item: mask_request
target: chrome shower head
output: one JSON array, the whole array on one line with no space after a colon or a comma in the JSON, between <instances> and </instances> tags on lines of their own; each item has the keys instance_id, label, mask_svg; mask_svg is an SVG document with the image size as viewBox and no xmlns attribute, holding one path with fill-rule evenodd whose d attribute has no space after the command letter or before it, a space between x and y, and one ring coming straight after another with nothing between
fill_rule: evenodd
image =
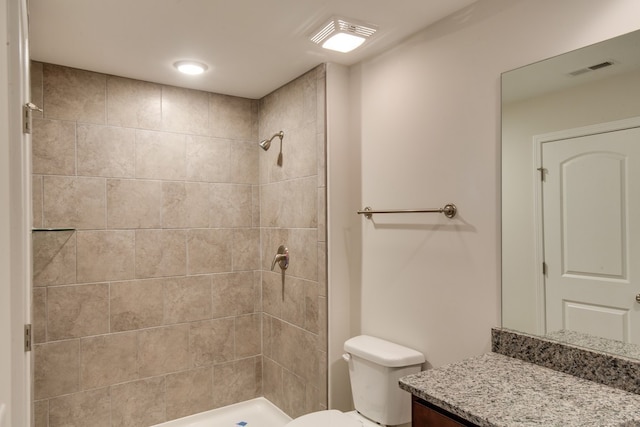
<instances>
[{"instance_id":1,"label":"chrome shower head","mask_svg":"<svg viewBox=\"0 0 640 427\"><path fill-rule=\"evenodd\" d=\"M280 141L281 143L285 132L281 131L272 136L271 138L263 140L259 142L259 146L264 150L266 151L270 148L271 144L271 141L276 137L280 137Z\"/></svg>"}]
</instances>

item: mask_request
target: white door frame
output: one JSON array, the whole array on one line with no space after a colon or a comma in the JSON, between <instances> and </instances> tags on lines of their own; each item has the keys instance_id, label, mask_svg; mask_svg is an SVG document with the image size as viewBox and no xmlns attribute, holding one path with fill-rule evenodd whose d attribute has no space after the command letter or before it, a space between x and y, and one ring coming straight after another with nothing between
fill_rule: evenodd
<instances>
[{"instance_id":1,"label":"white door frame","mask_svg":"<svg viewBox=\"0 0 640 427\"><path fill-rule=\"evenodd\" d=\"M559 140L574 138L640 127L640 116L631 118L603 123L538 135L533 136L534 164L534 200L535 264L540 267L535 269L536 273L536 327L539 334L546 334L545 297L545 277L543 273L542 266L545 259L544 255L543 220L542 185L541 173L539 169L543 167L542 162L542 144Z\"/></svg>"},{"instance_id":2,"label":"white door frame","mask_svg":"<svg viewBox=\"0 0 640 427\"><path fill-rule=\"evenodd\" d=\"M28 26L26 0L1 0L0 28L7 39L2 38L3 44L0 75L0 102L4 104L0 108L0 153L3 157L0 178L0 234L2 238L0 245L0 310L3 324L0 328L0 383L0 405L5 404L0 426L31 426L31 354L24 351L24 325L30 323L31 291L31 138L22 132L22 106L30 99L29 76Z\"/></svg>"}]
</instances>

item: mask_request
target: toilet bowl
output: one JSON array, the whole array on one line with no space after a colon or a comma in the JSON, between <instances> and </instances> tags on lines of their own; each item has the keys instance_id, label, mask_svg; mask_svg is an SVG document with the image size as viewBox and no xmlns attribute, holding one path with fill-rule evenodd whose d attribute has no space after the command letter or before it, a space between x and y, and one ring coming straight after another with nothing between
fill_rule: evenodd
<instances>
[{"instance_id":1,"label":"toilet bowl","mask_svg":"<svg viewBox=\"0 0 640 427\"><path fill-rule=\"evenodd\" d=\"M400 389L398 385L398 379L403 376L419 372L425 359L423 354L415 350L371 336L361 335L347 340L344 345L345 353L342 358L349 363L349 371L355 411L345 413L335 410L319 411L302 416L288 423L285 427L374 427L402 425L411 421L411 397L409 393Z\"/></svg>"}]
</instances>

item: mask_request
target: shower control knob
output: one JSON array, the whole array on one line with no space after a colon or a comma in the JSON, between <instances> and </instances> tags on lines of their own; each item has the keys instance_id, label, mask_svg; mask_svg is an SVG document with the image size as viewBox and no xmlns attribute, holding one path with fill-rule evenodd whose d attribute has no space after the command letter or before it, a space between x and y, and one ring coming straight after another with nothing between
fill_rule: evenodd
<instances>
[{"instance_id":1,"label":"shower control knob","mask_svg":"<svg viewBox=\"0 0 640 427\"><path fill-rule=\"evenodd\" d=\"M635 297L636 302L640 303L640 294L637 294Z\"/></svg>"}]
</instances>

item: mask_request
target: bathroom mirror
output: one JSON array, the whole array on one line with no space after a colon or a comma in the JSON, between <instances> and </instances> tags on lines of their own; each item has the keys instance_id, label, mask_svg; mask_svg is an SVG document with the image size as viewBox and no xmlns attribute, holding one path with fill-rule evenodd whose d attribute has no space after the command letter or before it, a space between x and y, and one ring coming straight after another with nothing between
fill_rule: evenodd
<instances>
[{"instance_id":1,"label":"bathroom mirror","mask_svg":"<svg viewBox=\"0 0 640 427\"><path fill-rule=\"evenodd\" d=\"M640 292L640 200L640 172L636 168L640 136L640 30L625 35L504 73L502 77L502 327L570 342L640 359L640 303L634 299Z\"/></svg>"}]
</instances>

